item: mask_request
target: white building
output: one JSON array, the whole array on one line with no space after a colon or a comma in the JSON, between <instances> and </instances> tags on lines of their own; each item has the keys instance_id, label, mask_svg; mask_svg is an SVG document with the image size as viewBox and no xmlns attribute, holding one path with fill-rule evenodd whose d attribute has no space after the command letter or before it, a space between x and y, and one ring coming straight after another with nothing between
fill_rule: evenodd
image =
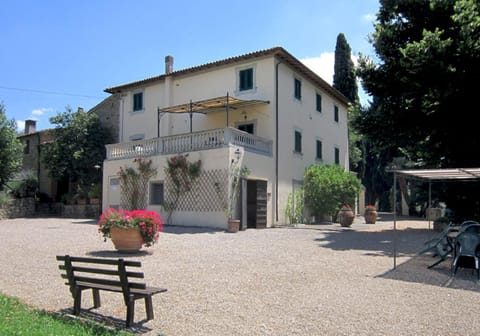
<instances>
[{"instance_id":1,"label":"white building","mask_svg":"<svg viewBox=\"0 0 480 336\"><path fill-rule=\"evenodd\" d=\"M242 184L242 192L237 204L237 217L241 218L243 227L267 227L288 222L284 215L288 195L301 186L305 169L313 163L334 163L349 168L347 115L348 101L344 96L281 47L277 47L173 72L173 57L165 57L166 71L163 75L105 89L109 93L121 96L120 107L119 143L107 146L107 157L104 163L103 208L120 206L120 193L118 173L120 167L134 166L133 159L140 156L151 159L158 172L150 181L147 191L148 208L162 213L163 217L168 217L162 205L170 192L164 170L167 159L177 154L188 154L188 160L202 160L202 172L197 184L191 191L184 195L171 219L171 224L226 228L227 219L223 207L223 196L217 191L220 184L225 192L231 164L249 167L251 172Z\"/></svg>"}]
</instances>

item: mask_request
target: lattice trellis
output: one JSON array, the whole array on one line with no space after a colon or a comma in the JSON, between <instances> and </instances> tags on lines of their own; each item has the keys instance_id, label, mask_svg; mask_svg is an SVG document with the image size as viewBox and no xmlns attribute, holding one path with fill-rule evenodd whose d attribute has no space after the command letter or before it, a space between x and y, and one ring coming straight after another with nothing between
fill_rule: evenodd
<instances>
[{"instance_id":1,"label":"lattice trellis","mask_svg":"<svg viewBox=\"0 0 480 336\"><path fill-rule=\"evenodd\" d=\"M223 211L225 208L227 200L228 186L228 171L225 169L214 169L212 170L202 170L199 176L192 185L190 190L180 195L175 211L199 211L208 212ZM165 200L169 205L174 201L173 182L168 174L165 179Z\"/></svg>"},{"instance_id":2,"label":"lattice trellis","mask_svg":"<svg viewBox=\"0 0 480 336\"><path fill-rule=\"evenodd\" d=\"M120 207L126 210L143 209L147 209L147 195L148 179L140 178L122 178L120 182Z\"/></svg>"}]
</instances>

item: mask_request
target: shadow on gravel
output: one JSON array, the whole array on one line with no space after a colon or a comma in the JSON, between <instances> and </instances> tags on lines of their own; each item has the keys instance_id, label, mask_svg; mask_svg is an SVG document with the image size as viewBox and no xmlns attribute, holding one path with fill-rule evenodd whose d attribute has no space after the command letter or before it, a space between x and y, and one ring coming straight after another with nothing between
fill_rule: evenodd
<instances>
[{"instance_id":1,"label":"shadow on gravel","mask_svg":"<svg viewBox=\"0 0 480 336\"><path fill-rule=\"evenodd\" d=\"M321 247L339 251L350 250L357 250L364 251L364 255L373 256L386 256L392 258L392 269L376 276L380 278L403 281L442 287L480 292L480 283L476 279L476 273L470 269L459 268L456 277L452 278L452 259L450 258L432 268L428 269L437 259L431 255L417 255L423 247L425 241L438 233L428 229L410 228L395 231L391 228L377 231L364 231L354 228L340 228L336 230L322 230L322 238L315 239ZM393 270L393 248L394 240L396 241L397 267Z\"/></svg>"},{"instance_id":2,"label":"shadow on gravel","mask_svg":"<svg viewBox=\"0 0 480 336\"><path fill-rule=\"evenodd\" d=\"M84 320L88 322L97 324L102 327L121 329L140 334L147 333L153 330L142 325L146 322L146 319L137 321L136 320L130 328L126 329L125 324L125 320L120 319L112 316L108 316L96 313L92 310L95 308L82 309L79 316L73 315L73 308L66 308L68 309L63 309L57 312L71 319Z\"/></svg>"},{"instance_id":3,"label":"shadow on gravel","mask_svg":"<svg viewBox=\"0 0 480 336\"><path fill-rule=\"evenodd\" d=\"M436 258L434 258L430 255L417 255L412 258L400 264L396 268L377 276L380 278L425 284L435 286L474 291L480 293L480 284L477 280L476 273L469 269L459 268L457 275L453 279L451 265L452 260L449 259L430 269L426 268L435 262Z\"/></svg>"},{"instance_id":4,"label":"shadow on gravel","mask_svg":"<svg viewBox=\"0 0 480 336\"><path fill-rule=\"evenodd\" d=\"M109 258L132 258L150 255L153 253L151 252L142 250L135 252L129 253L121 252L114 250L103 250L99 251L95 251L87 252L86 254L90 256L96 257Z\"/></svg>"},{"instance_id":5,"label":"shadow on gravel","mask_svg":"<svg viewBox=\"0 0 480 336\"><path fill-rule=\"evenodd\" d=\"M379 256L393 256L393 249L394 239L396 242L397 256L411 255L416 253L421 250L424 241L432 235L431 231L422 229L407 229L394 231L390 229L379 231L359 231L348 228L332 231L323 231L324 237L315 239L319 243L321 247L336 250L364 250L366 255Z\"/></svg>"},{"instance_id":6,"label":"shadow on gravel","mask_svg":"<svg viewBox=\"0 0 480 336\"><path fill-rule=\"evenodd\" d=\"M163 228L162 233L173 234L188 234L209 233L213 234L215 233L224 232L224 230L220 229L204 227L182 226L168 225L164 225Z\"/></svg>"}]
</instances>

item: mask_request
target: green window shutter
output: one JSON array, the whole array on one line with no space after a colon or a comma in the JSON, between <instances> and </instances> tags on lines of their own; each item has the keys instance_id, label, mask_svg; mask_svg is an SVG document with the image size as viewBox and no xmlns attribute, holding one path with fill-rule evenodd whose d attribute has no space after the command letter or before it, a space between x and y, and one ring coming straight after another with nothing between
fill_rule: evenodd
<instances>
[{"instance_id":1,"label":"green window shutter","mask_svg":"<svg viewBox=\"0 0 480 336\"><path fill-rule=\"evenodd\" d=\"M339 110L337 105L334 105L334 121L338 123L339 121Z\"/></svg>"},{"instance_id":2,"label":"green window shutter","mask_svg":"<svg viewBox=\"0 0 480 336\"><path fill-rule=\"evenodd\" d=\"M249 69L240 70L239 73L239 90L242 91L249 90L253 89L253 68L249 68Z\"/></svg>"},{"instance_id":3,"label":"green window shutter","mask_svg":"<svg viewBox=\"0 0 480 336\"><path fill-rule=\"evenodd\" d=\"M335 157L335 164L339 165L340 163L340 152L339 148L335 148L335 153L334 151Z\"/></svg>"},{"instance_id":4,"label":"green window shutter","mask_svg":"<svg viewBox=\"0 0 480 336\"><path fill-rule=\"evenodd\" d=\"M300 131L295 131L294 147L294 151L300 153L302 152L302 135Z\"/></svg>"},{"instance_id":5,"label":"green window shutter","mask_svg":"<svg viewBox=\"0 0 480 336\"><path fill-rule=\"evenodd\" d=\"M294 95L296 99L301 100L302 95L301 92L301 81L299 79L295 78L294 81Z\"/></svg>"},{"instance_id":6,"label":"green window shutter","mask_svg":"<svg viewBox=\"0 0 480 336\"><path fill-rule=\"evenodd\" d=\"M133 96L133 111L136 111L143 110L143 92L138 92L140 93L135 93Z\"/></svg>"},{"instance_id":7,"label":"green window shutter","mask_svg":"<svg viewBox=\"0 0 480 336\"><path fill-rule=\"evenodd\" d=\"M322 96L320 94L316 94L316 110L319 112L323 111L322 110Z\"/></svg>"},{"instance_id":8,"label":"green window shutter","mask_svg":"<svg viewBox=\"0 0 480 336\"><path fill-rule=\"evenodd\" d=\"M322 141L318 140L316 142L316 159L322 159Z\"/></svg>"}]
</instances>

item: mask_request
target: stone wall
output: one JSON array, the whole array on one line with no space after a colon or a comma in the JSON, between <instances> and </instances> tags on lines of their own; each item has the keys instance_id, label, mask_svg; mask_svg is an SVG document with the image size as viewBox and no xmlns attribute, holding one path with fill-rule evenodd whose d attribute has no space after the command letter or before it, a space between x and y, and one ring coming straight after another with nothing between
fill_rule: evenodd
<instances>
[{"instance_id":1,"label":"stone wall","mask_svg":"<svg viewBox=\"0 0 480 336\"><path fill-rule=\"evenodd\" d=\"M71 218L87 218L96 219L100 217L101 211L101 204L94 204L78 205L80 204L72 205L61 205L60 213L62 217Z\"/></svg>"},{"instance_id":2,"label":"stone wall","mask_svg":"<svg viewBox=\"0 0 480 336\"><path fill-rule=\"evenodd\" d=\"M15 199L9 202L9 204L0 206L0 219L16 218L27 217L32 217L35 213L35 198L23 198L21 199Z\"/></svg>"}]
</instances>

